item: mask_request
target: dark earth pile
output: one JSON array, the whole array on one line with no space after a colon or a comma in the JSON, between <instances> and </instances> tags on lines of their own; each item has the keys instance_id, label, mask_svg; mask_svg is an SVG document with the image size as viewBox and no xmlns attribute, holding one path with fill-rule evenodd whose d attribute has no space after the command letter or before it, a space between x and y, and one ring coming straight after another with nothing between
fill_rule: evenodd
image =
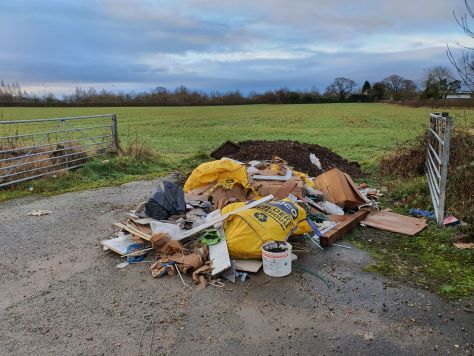
<instances>
[{"instance_id":1,"label":"dark earth pile","mask_svg":"<svg viewBox=\"0 0 474 356\"><path fill-rule=\"evenodd\" d=\"M316 176L322 173L316 166L311 163L309 156L312 152L320 161L322 168L326 171L333 168L337 168L353 177L363 177L364 175L361 170L360 165L356 162L350 162L327 148L314 144L306 144L295 141L278 140L276 141L245 141L239 142L241 149L237 153L229 155L228 157L244 162L255 160L270 160L275 155L285 160L291 166L297 170L306 173L311 176Z\"/></svg>"}]
</instances>

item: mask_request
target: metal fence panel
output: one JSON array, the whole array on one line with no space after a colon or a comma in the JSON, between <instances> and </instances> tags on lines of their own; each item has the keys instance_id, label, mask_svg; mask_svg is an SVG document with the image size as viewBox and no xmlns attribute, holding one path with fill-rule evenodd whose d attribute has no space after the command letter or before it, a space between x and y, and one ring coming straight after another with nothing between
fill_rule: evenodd
<instances>
[{"instance_id":1,"label":"metal fence panel","mask_svg":"<svg viewBox=\"0 0 474 356\"><path fill-rule=\"evenodd\" d=\"M429 187L437 221L439 225L443 225L444 216L446 192L450 147L450 143L452 124L452 118L446 113L431 113L429 119L427 157L426 162L428 181Z\"/></svg>"},{"instance_id":2,"label":"metal fence panel","mask_svg":"<svg viewBox=\"0 0 474 356\"><path fill-rule=\"evenodd\" d=\"M91 158L119 151L118 129L117 118L115 114L101 115L23 120L8 120L0 121L0 187L3 187L52 174L59 171L81 167Z\"/></svg>"}]
</instances>

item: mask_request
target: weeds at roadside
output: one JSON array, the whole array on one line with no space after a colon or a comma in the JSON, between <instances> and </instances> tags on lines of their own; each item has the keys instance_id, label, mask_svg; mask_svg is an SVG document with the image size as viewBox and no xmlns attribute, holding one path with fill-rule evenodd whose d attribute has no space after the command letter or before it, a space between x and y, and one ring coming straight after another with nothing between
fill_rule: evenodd
<instances>
[{"instance_id":1,"label":"weeds at roadside","mask_svg":"<svg viewBox=\"0 0 474 356\"><path fill-rule=\"evenodd\" d=\"M157 152L151 148L151 146L146 143L142 140L137 135L128 145L124 151L124 155L132 158L138 161L145 162L150 162L156 159L158 156Z\"/></svg>"}]
</instances>

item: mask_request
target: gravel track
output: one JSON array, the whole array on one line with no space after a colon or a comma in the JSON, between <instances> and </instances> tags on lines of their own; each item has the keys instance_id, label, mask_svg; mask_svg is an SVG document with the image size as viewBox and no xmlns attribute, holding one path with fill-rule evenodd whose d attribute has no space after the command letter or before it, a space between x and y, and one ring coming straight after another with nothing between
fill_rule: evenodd
<instances>
[{"instance_id":1,"label":"gravel track","mask_svg":"<svg viewBox=\"0 0 474 356\"><path fill-rule=\"evenodd\" d=\"M125 219L124 213L148 197L159 183L155 180L129 183L122 186L64 194L52 197L30 197L5 202L0 205L0 269L0 355L191 355L199 353L236 355L251 354L259 355L322 354L425 355L454 353L468 354L473 352L474 336L474 319L471 300L444 301L429 292L402 285L361 270L372 261L365 251L335 247L300 256L297 263L317 272L332 284L328 289L319 279L305 272L294 271L290 276L278 279L268 277L261 272L246 282L229 283L223 288L209 287L202 291L183 289L179 278L152 279L145 264L132 265L121 271L114 266L122 260L112 253L102 251L99 241L112 236L116 229L111 224ZM53 210L51 214L39 217L27 216L28 212L37 209Z\"/></svg>"}]
</instances>

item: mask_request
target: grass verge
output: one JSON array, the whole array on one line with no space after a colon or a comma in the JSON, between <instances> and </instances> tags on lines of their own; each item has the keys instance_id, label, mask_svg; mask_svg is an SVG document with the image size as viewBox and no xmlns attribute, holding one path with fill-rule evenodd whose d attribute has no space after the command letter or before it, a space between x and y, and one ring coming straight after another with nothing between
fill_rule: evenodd
<instances>
[{"instance_id":1,"label":"grass verge","mask_svg":"<svg viewBox=\"0 0 474 356\"><path fill-rule=\"evenodd\" d=\"M153 179L174 172L178 172L178 178L187 176L192 169L201 163L210 159L207 154L199 153L193 155L187 154L178 156L174 155L161 155L146 141L137 135L129 140L127 145L119 155L112 155L98 159L92 159L80 168L73 170L65 170L53 173L44 178L24 182L0 189L0 201L36 194L45 195L52 195L69 192L123 184L134 180Z\"/></svg>"},{"instance_id":2,"label":"grass verge","mask_svg":"<svg viewBox=\"0 0 474 356\"><path fill-rule=\"evenodd\" d=\"M0 201L24 196L37 194L44 195L53 195L68 192L122 184L135 180L155 178L171 172L172 168L169 163L161 159L144 162L129 156L121 156L119 157L110 157L100 160L95 159L88 162L81 168L71 171L62 171L42 179L28 181L15 185L10 188L5 188L0 190Z\"/></svg>"},{"instance_id":3,"label":"grass verge","mask_svg":"<svg viewBox=\"0 0 474 356\"><path fill-rule=\"evenodd\" d=\"M12 187L0 189L0 201L31 195L54 195L69 192L123 184L131 181L152 179L175 172L178 172L180 176L187 176L192 169L203 162L209 160L209 156L203 153L199 153L194 155L185 157L179 161L165 157L156 156L145 160L126 155L118 156L111 156L100 160L96 159L87 162L85 166L71 171L63 171L52 175L42 179L33 180L14 185Z\"/></svg>"},{"instance_id":4,"label":"grass verge","mask_svg":"<svg viewBox=\"0 0 474 356\"><path fill-rule=\"evenodd\" d=\"M429 227L416 236L409 236L384 232L367 228L359 228L348 237L349 241L359 248L367 249L376 262L366 267L365 271L378 272L395 280L428 289L446 298L470 297L474 295L474 251L458 249L452 246L456 232L456 228L440 229L430 222Z\"/></svg>"},{"instance_id":5,"label":"grass verge","mask_svg":"<svg viewBox=\"0 0 474 356\"><path fill-rule=\"evenodd\" d=\"M469 235L472 230L472 225L440 228L431 220L427 228L415 236L409 236L391 233L369 228L359 228L346 238L358 247L366 249L374 259L374 264L367 266L365 270L379 273L398 281L429 289L443 297L448 298L470 297L474 296L474 250L462 250L453 246L453 242L460 240L469 240ZM408 215L409 208L416 208L432 211L432 205L427 180L423 175L410 178L391 178L383 177L378 180L372 180L374 186L386 186L388 191L381 201L382 208L388 207L401 214ZM447 213L453 213L458 217L461 212L458 205L452 204L447 206ZM472 221L466 214L464 209L463 220L467 222Z\"/></svg>"}]
</instances>

